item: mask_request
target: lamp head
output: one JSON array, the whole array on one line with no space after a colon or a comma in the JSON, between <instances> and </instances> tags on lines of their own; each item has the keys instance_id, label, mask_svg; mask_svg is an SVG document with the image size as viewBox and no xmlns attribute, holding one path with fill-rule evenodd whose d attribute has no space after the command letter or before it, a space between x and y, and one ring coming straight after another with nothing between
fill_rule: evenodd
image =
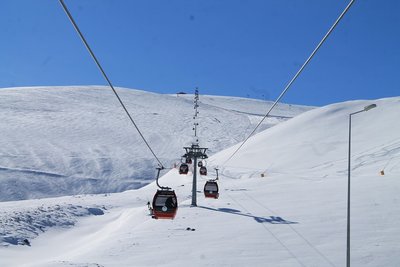
<instances>
[{"instance_id":1,"label":"lamp head","mask_svg":"<svg viewBox=\"0 0 400 267\"><path fill-rule=\"evenodd\" d=\"M364 107L364 111L367 111L376 107L378 105L374 104L370 104L370 105Z\"/></svg>"}]
</instances>

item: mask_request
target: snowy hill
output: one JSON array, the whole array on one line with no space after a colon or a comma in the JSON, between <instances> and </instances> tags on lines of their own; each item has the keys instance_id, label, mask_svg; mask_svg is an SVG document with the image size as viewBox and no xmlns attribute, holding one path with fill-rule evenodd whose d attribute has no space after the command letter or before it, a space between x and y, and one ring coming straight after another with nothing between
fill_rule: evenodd
<instances>
[{"instance_id":1,"label":"snowy hill","mask_svg":"<svg viewBox=\"0 0 400 267\"><path fill-rule=\"evenodd\" d=\"M226 164L226 173L236 168L255 169L254 175L264 170L268 173L281 174L289 173L304 177L318 179L340 176L347 173L348 129L348 115L355 111L362 110L367 101L353 101L326 106L310 111L285 123L272 128L257 135L246 143L247 151L236 156ZM400 151L399 131L397 130L400 102L398 98L389 98L375 101L378 107L370 112L357 115L353 117L352 133L356 136L352 141L353 161L355 176L362 169L363 173L367 170L375 176L389 162L387 169L392 170L400 167L395 160ZM237 146L220 152L210 163L221 166L225 161L217 160L231 155ZM245 160L252 157L251 161ZM257 169L262 165L263 169Z\"/></svg>"},{"instance_id":2,"label":"snowy hill","mask_svg":"<svg viewBox=\"0 0 400 267\"><path fill-rule=\"evenodd\" d=\"M353 116L352 169L351 266L399 266L400 207L399 202L400 176L400 144L398 116L400 112L400 97L370 101L355 101L336 104L312 110L264 131L251 138L230 162L224 163L231 154L235 146L215 154L208 161L209 168L219 165L220 169L220 199L205 199L202 195L202 186L207 178L200 179L198 183L198 207L190 207L191 176L179 175L175 168L161 177L161 183L173 187L178 195L179 207L175 220L153 220L148 214L146 202L151 199L156 189L154 182L139 189L119 193L9 202L0 202L3 245L11 244L8 240L23 243L22 237L28 238L31 246L10 246L0 248L0 259L3 266L201 266L344 266L346 254L346 223L348 114L361 109L372 103L376 103L378 108ZM208 178L215 178L211 171ZM385 175L379 175L384 168Z\"/></svg>"},{"instance_id":3,"label":"snowy hill","mask_svg":"<svg viewBox=\"0 0 400 267\"><path fill-rule=\"evenodd\" d=\"M0 133L0 176L2 180L0 184L0 201L26 199L87 193L107 193L139 188L154 180L155 170L157 163L130 122L109 87L94 86L68 87L39 87L0 89ZM182 147L192 144L193 95L164 95L135 90L118 88L119 94L139 127L157 155L167 168L180 160L180 156L185 152ZM203 145L207 146L211 155L240 141L251 131L272 103L261 101L241 98L205 96L200 95L199 135ZM260 130L267 128L310 109L309 107L282 104L272 117L267 120Z\"/></svg>"}]
</instances>

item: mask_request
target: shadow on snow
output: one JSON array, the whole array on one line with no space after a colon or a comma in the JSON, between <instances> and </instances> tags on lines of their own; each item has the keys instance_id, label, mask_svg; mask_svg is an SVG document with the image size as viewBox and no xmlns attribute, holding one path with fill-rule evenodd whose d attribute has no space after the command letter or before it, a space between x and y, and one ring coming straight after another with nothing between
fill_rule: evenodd
<instances>
[{"instance_id":1,"label":"shadow on snow","mask_svg":"<svg viewBox=\"0 0 400 267\"><path fill-rule=\"evenodd\" d=\"M248 217L253 218L256 222L261 223L280 224L297 224L297 222L288 221L278 216L261 217L243 213L239 210L228 208L219 208L217 209L209 207L201 206L197 207L201 208L217 212L229 213L230 214Z\"/></svg>"}]
</instances>

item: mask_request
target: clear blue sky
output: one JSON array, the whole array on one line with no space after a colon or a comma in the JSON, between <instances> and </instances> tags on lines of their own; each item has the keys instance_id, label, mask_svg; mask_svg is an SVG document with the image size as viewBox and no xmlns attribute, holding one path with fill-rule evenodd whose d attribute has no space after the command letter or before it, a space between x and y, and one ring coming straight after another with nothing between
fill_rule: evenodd
<instances>
[{"instance_id":1,"label":"clear blue sky","mask_svg":"<svg viewBox=\"0 0 400 267\"><path fill-rule=\"evenodd\" d=\"M274 100L297 71L348 3L347 0L128 0L64 0L114 85L163 93L174 93L178 91L192 92L198 86L201 94L227 95ZM354 99L372 99L400 95L400 0L356 0L353 6L284 98L282 102L317 106ZM69 21L57 0L1 0L0 5L0 24L1 30L0 53L0 88L26 86L71 85L107 85Z\"/></svg>"}]
</instances>

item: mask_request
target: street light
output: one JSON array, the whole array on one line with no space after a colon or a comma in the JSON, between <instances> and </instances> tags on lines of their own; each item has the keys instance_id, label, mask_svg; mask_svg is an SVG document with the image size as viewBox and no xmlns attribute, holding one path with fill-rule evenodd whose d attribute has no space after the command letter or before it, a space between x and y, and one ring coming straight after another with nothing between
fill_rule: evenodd
<instances>
[{"instance_id":1,"label":"street light","mask_svg":"<svg viewBox=\"0 0 400 267\"><path fill-rule=\"evenodd\" d=\"M378 105L375 104L371 104L369 105L364 107L364 109L353 113L349 114L349 132L348 153L348 186L347 207L347 247L346 266L350 267L350 177L351 177L350 173L351 163L350 165L351 159L350 161L351 153L351 116L374 108Z\"/></svg>"}]
</instances>

